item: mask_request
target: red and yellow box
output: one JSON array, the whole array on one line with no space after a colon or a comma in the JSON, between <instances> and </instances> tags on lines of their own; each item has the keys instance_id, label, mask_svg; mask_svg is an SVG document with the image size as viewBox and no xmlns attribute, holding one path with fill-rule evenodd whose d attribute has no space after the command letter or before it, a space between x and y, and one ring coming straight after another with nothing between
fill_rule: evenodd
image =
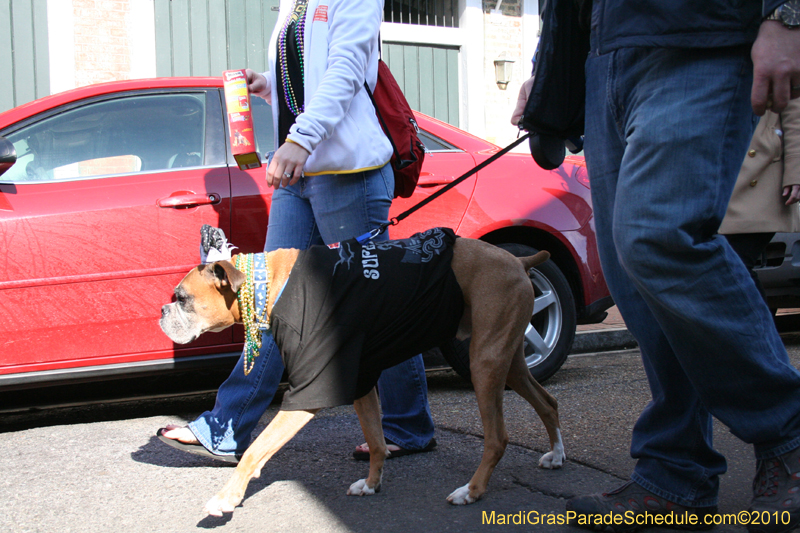
<instances>
[{"instance_id":1,"label":"red and yellow box","mask_svg":"<svg viewBox=\"0 0 800 533\"><path fill-rule=\"evenodd\" d=\"M247 86L245 70L229 70L223 72L223 80L228 116L230 140L232 153L240 169L245 170L261 167L261 159L256 149L255 137L250 102L250 98Z\"/></svg>"}]
</instances>

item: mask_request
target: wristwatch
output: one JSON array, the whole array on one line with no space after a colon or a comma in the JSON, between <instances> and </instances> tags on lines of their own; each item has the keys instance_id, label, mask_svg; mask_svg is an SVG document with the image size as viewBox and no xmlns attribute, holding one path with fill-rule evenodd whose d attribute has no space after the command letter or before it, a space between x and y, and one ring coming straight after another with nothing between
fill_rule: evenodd
<instances>
[{"instance_id":1,"label":"wristwatch","mask_svg":"<svg viewBox=\"0 0 800 533\"><path fill-rule=\"evenodd\" d=\"M788 0L776 9L763 20L775 20L781 22L786 27L791 29L800 28L800 0Z\"/></svg>"}]
</instances>

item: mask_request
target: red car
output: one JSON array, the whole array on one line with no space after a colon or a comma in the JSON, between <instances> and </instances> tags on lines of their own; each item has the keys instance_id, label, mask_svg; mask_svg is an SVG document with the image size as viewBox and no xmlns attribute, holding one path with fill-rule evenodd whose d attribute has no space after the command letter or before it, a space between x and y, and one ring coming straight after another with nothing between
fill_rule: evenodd
<instances>
[{"instance_id":1,"label":"red car","mask_svg":"<svg viewBox=\"0 0 800 533\"><path fill-rule=\"evenodd\" d=\"M86 379L112 378L218 363L227 364L241 352L242 328L206 334L190 345L174 345L158 328L159 311L185 273L199 262L199 229L204 223L220 227L241 253L262 251L271 202L271 189L265 184L265 167L241 172L230 154L221 78L166 78L116 82L90 86L46 97L0 114L0 135L14 146L6 155L16 163L0 167L0 391ZM528 155L508 154L391 229L390 235L397 239L434 226L453 227L460 236L482 239L523 255L547 248L553 259L531 274L538 298L528 336L528 359L534 375L543 380L559 369L570 349L577 321L598 321L612 303L598 261L587 173L582 158L572 157L556 171L542 171ZM412 198L395 200L392 214L400 213L498 151L498 147L428 116L417 116L428 152L419 184ZM273 148L269 105L257 97L253 102L260 154ZM441 350L459 372L468 373L465 344L454 342Z\"/></svg>"}]
</instances>

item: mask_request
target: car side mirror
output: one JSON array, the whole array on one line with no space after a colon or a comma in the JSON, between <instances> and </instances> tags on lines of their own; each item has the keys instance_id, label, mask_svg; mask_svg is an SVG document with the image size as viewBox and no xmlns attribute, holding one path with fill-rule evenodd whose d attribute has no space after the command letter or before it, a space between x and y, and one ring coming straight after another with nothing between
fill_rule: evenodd
<instances>
[{"instance_id":1,"label":"car side mirror","mask_svg":"<svg viewBox=\"0 0 800 533\"><path fill-rule=\"evenodd\" d=\"M4 137L0 136L0 175L6 172L17 160L16 152L13 144Z\"/></svg>"}]
</instances>

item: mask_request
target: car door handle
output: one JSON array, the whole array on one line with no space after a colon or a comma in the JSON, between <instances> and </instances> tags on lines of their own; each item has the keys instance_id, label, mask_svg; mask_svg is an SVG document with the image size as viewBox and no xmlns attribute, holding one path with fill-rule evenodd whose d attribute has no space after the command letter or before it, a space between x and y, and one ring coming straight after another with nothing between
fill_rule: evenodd
<instances>
[{"instance_id":1,"label":"car door handle","mask_svg":"<svg viewBox=\"0 0 800 533\"><path fill-rule=\"evenodd\" d=\"M202 205L218 204L221 199L220 195L213 193L209 193L197 194L189 192L174 193L168 197L159 199L157 205L163 208L184 208Z\"/></svg>"},{"instance_id":2,"label":"car door handle","mask_svg":"<svg viewBox=\"0 0 800 533\"><path fill-rule=\"evenodd\" d=\"M454 181L455 177L451 176L447 176L434 174L426 172L421 172L417 185L417 186L422 187L431 187L448 184Z\"/></svg>"}]
</instances>

